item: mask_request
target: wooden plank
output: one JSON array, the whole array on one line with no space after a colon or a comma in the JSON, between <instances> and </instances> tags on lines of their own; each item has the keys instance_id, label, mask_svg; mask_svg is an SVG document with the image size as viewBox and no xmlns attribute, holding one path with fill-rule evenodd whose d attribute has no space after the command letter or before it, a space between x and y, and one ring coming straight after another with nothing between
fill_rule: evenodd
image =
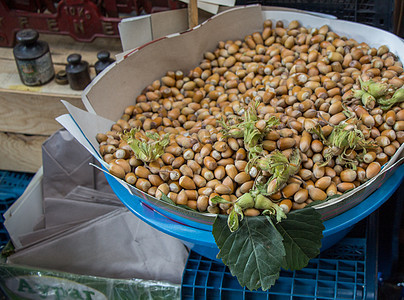
<instances>
[{"instance_id":1,"label":"wooden plank","mask_svg":"<svg viewBox=\"0 0 404 300\"><path fill-rule=\"evenodd\" d=\"M74 41L71 37L60 35L51 35L41 34L40 39L48 42L50 49L56 74L60 70L65 70L68 55L75 53L82 55L82 59L88 62L90 66L90 74L92 79L96 76L94 66L97 60L97 53L101 50L108 50L111 54L111 58L117 54L122 52L122 47L119 39L115 38L108 39L106 38L97 38L91 43L87 43ZM71 89L69 85L62 85L56 84L53 80L45 85L38 87L30 87L23 85L19 77L14 57L12 48L0 47L0 88L6 89L30 91L34 92L59 94L74 95L80 96L83 91L76 91Z\"/></svg>"},{"instance_id":2,"label":"wooden plank","mask_svg":"<svg viewBox=\"0 0 404 300\"><path fill-rule=\"evenodd\" d=\"M122 46L119 38L96 38L92 43L84 42L78 42L69 36L49 34L42 34L41 32L39 39L45 41L49 44L50 51L52 56L52 60L54 64L66 64L67 55L74 53L78 53L82 55L82 59L88 61L92 67L97 60L96 53L101 50L106 50L110 52L112 58L118 53L122 52ZM0 58L2 58L14 61L14 58L12 48L0 47Z\"/></svg>"},{"instance_id":3,"label":"wooden plank","mask_svg":"<svg viewBox=\"0 0 404 300\"><path fill-rule=\"evenodd\" d=\"M61 127L55 118L68 112L59 100L64 99L77 107L84 109L81 99L82 91L73 91L69 85L59 85L54 80L42 86L36 87L29 87L22 84L18 74L12 48L0 48L0 156L0 169L6 170L28 172L36 172L42 164L42 143L52 134ZM51 52L56 74L60 70L64 70L67 63L67 55L74 53L82 54L82 59L89 62L91 77L95 77L94 65L97 60L96 54L101 50L109 50L112 57L121 52L121 44L119 39L96 38L92 43L83 43L75 41L68 36L40 34L40 39L48 42Z\"/></svg>"},{"instance_id":4,"label":"wooden plank","mask_svg":"<svg viewBox=\"0 0 404 300\"><path fill-rule=\"evenodd\" d=\"M59 85L54 80L42 86L34 87L25 86L21 81L18 74L15 61L12 52L13 48L0 48L0 116L0 131L26 134L41 135L50 135L61 127L54 119L58 116L68 112L60 102L61 99L69 101L73 105L84 109L81 99L82 91L76 91L71 89L69 85ZM40 38L48 42L51 50L56 74L60 70L65 69L67 56L72 53L80 53L92 66L97 60L96 53L104 48L109 51L114 55L121 52L121 45L119 39L96 38L93 43L76 42L69 36L41 34ZM91 77L95 78L95 71L93 67L90 68Z\"/></svg>"},{"instance_id":5,"label":"wooden plank","mask_svg":"<svg viewBox=\"0 0 404 300\"><path fill-rule=\"evenodd\" d=\"M49 94L57 94L69 96L75 96L76 98L80 98L82 91L76 91L71 89L69 85L62 85L58 84L53 80L45 85L39 86L27 86L22 83L18 74L16 67L15 61L0 59L1 70L0 73L0 89L12 91L24 91L36 94L40 94L44 95ZM64 68L63 66L55 66L55 73Z\"/></svg>"},{"instance_id":6,"label":"wooden plank","mask_svg":"<svg viewBox=\"0 0 404 300\"><path fill-rule=\"evenodd\" d=\"M188 4L188 25L189 29L191 29L196 26L198 25L198 11L197 0L190 0Z\"/></svg>"},{"instance_id":7,"label":"wooden plank","mask_svg":"<svg viewBox=\"0 0 404 300\"><path fill-rule=\"evenodd\" d=\"M25 135L0 132L0 155L3 159L0 159L0 169L5 170L36 173L35 172L39 169L42 164L42 143L49 137L45 136L27 136Z\"/></svg>"},{"instance_id":8,"label":"wooden plank","mask_svg":"<svg viewBox=\"0 0 404 300\"><path fill-rule=\"evenodd\" d=\"M55 121L55 118L63 114L68 113L64 106L60 101L61 99L65 100L78 107L84 109L80 96L74 96L58 94L46 94L0 89L0 131L18 133L37 135L50 135L61 127L59 123Z\"/></svg>"}]
</instances>

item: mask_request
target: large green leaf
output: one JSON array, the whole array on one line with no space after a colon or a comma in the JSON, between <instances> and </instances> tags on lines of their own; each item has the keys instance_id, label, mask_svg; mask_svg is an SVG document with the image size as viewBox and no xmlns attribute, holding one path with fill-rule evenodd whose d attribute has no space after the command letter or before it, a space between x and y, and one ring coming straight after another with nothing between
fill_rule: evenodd
<instances>
[{"instance_id":1,"label":"large green leaf","mask_svg":"<svg viewBox=\"0 0 404 300\"><path fill-rule=\"evenodd\" d=\"M213 234L220 251L218 255L229 268L234 277L236 276L241 286L245 286L251 290L261 288L265 290L269 289L279 277L279 273L285 254L285 250L282 241L282 237L273 224L264 217L246 217L240 224L238 230L231 232L227 225L227 220L228 216L218 215L213 225Z\"/></svg>"},{"instance_id":2,"label":"large green leaf","mask_svg":"<svg viewBox=\"0 0 404 300\"><path fill-rule=\"evenodd\" d=\"M283 220L275 225L277 229L284 239L283 243L286 251L286 255L282 267L285 269L295 270L304 268L308 263L310 259L316 257L320 252L322 233L324 227L321 220L321 216L315 209L310 207L301 210L297 210L287 215L287 219Z\"/></svg>"}]
</instances>

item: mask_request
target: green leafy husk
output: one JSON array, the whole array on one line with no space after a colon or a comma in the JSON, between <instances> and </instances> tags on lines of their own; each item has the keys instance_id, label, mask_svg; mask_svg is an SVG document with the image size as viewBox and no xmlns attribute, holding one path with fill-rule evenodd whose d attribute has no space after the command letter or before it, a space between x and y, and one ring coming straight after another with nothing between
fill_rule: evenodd
<instances>
[{"instance_id":1,"label":"green leafy husk","mask_svg":"<svg viewBox=\"0 0 404 300\"><path fill-rule=\"evenodd\" d=\"M382 109L386 110L390 108L395 102L393 99L390 103L388 100L386 104L381 104L385 99L386 97L390 97L394 89L388 84L384 82L376 82L372 80L364 81L359 77L359 81L361 89L359 90L352 89L354 98L361 99L362 103L365 107L369 109L373 109L376 104L377 103L381 105Z\"/></svg>"},{"instance_id":2,"label":"green leafy husk","mask_svg":"<svg viewBox=\"0 0 404 300\"><path fill-rule=\"evenodd\" d=\"M387 94L389 89L389 85L385 83L381 82L376 82L370 79L370 80L364 82L359 76L359 80L361 87L361 89L366 92L373 96L375 98L381 97L386 95Z\"/></svg>"},{"instance_id":3,"label":"green leafy husk","mask_svg":"<svg viewBox=\"0 0 404 300\"><path fill-rule=\"evenodd\" d=\"M365 91L361 90L352 89L353 93L353 97L356 98L361 99L363 95L364 93L365 95Z\"/></svg>"},{"instance_id":4,"label":"green leafy husk","mask_svg":"<svg viewBox=\"0 0 404 300\"><path fill-rule=\"evenodd\" d=\"M235 203L228 201L223 198L219 196L215 196L210 200L212 204L216 205L222 203L228 204L232 204L233 206L232 210L231 211L227 220L227 225L230 231L233 232L239 229L239 216L240 216L242 221L244 217L243 211L241 207Z\"/></svg>"},{"instance_id":5,"label":"green leafy husk","mask_svg":"<svg viewBox=\"0 0 404 300\"><path fill-rule=\"evenodd\" d=\"M227 223L229 228L231 232L238 230L239 226L239 215L241 219L241 222L244 218L244 215L243 210L254 207L254 199L250 193L245 193L237 199L237 201L233 203L233 202L228 201L219 196L216 196L211 199L212 204L218 204L222 203L229 204L233 205L232 209L229 215L229 217Z\"/></svg>"},{"instance_id":6,"label":"green leafy husk","mask_svg":"<svg viewBox=\"0 0 404 300\"><path fill-rule=\"evenodd\" d=\"M223 120L219 121L219 123L222 127L222 131L226 137L240 138L243 137L245 147L248 152L249 160L260 154L263 150L262 146L259 144L267 133L280 123L279 119L272 117L266 120L266 124L264 130L260 131L255 125L258 120L257 108L260 102L253 100L249 103L248 107L244 113L242 118L238 122L240 123L233 125L229 125Z\"/></svg>"},{"instance_id":7,"label":"green leafy husk","mask_svg":"<svg viewBox=\"0 0 404 300\"><path fill-rule=\"evenodd\" d=\"M362 131L357 128L355 124L345 123L347 122L341 122L340 124L333 126L333 129L330 135L326 139L323 133L320 124L311 129L311 133L315 133L318 137L319 136L323 143L324 144L329 147L327 151L325 151L324 156L324 162L318 166L326 166L336 155L340 161L347 166L355 169L358 162L356 160L352 160L348 158L350 151L355 150L362 150L362 155L366 154L367 149L377 146L371 142L366 140Z\"/></svg>"},{"instance_id":8,"label":"green leafy husk","mask_svg":"<svg viewBox=\"0 0 404 300\"><path fill-rule=\"evenodd\" d=\"M389 110L393 105L397 103L404 102L404 88L399 88L401 89L397 89L391 98L387 99L382 97L382 98L377 99L378 104L379 104L384 111Z\"/></svg>"},{"instance_id":9,"label":"green leafy husk","mask_svg":"<svg viewBox=\"0 0 404 300\"><path fill-rule=\"evenodd\" d=\"M362 104L366 107L370 109L373 109L376 103L376 100L374 96L366 91L362 89L358 90L354 89L352 89L353 93L353 97L357 99L361 99Z\"/></svg>"},{"instance_id":10,"label":"green leafy husk","mask_svg":"<svg viewBox=\"0 0 404 300\"><path fill-rule=\"evenodd\" d=\"M381 97L389 93L389 85L385 83L381 82L373 82L369 85L368 92L370 94L376 98Z\"/></svg>"},{"instance_id":11,"label":"green leafy husk","mask_svg":"<svg viewBox=\"0 0 404 300\"><path fill-rule=\"evenodd\" d=\"M236 204L242 209L246 209L254 207L254 200L253 196L249 193L246 193L239 197L235 203Z\"/></svg>"},{"instance_id":12,"label":"green leafy husk","mask_svg":"<svg viewBox=\"0 0 404 300\"><path fill-rule=\"evenodd\" d=\"M363 104L366 108L373 109L376 103L376 100L374 96L369 93L365 92L362 95L361 100Z\"/></svg>"},{"instance_id":13,"label":"green leafy husk","mask_svg":"<svg viewBox=\"0 0 404 300\"><path fill-rule=\"evenodd\" d=\"M269 172L272 176L269 179L266 186L267 188L265 195L271 195L275 193L281 189L287 182L289 178L297 173L300 167L301 162L300 151L295 148L291 154L289 159L281 152L277 150L273 151L270 155L263 157L259 157L251 161L251 163L256 165L260 170Z\"/></svg>"},{"instance_id":14,"label":"green leafy husk","mask_svg":"<svg viewBox=\"0 0 404 300\"><path fill-rule=\"evenodd\" d=\"M229 268L232 274L237 277L240 284L251 290L261 288L265 291L271 287L279 277L281 267L292 270L304 268L310 259L318 256L324 227L321 221L321 215L312 208L307 208L288 213L288 218L278 222L272 214L262 217L247 217L241 222L237 231L231 232L227 226L229 217L224 215L218 215L213 225L213 234L220 251L218 255Z\"/></svg>"},{"instance_id":15,"label":"green leafy husk","mask_svg":"<svg viewBox=\"0 0 404 300\"><path fill-rule=\"evenodd\" d=\"M239 228L239 214L240 210L237 210L236 207L232 207L234 208L232 209L227 220L227 225L230 231L233 232L237 231ZM242 212L241 210L241 215L243 216Z\"/></svg>"},{"instance_id":16,"label":"green leafy husk","mask_svg":"<svg viewBox=\"0 0 404 300\"><path fill-rule=\"evenodd\" d=\"M358 79L359 81L361 90L364 90L362 91L367 92L372 81L371 80L365 81L362 80L360 76Z\"/></svg>"},{"instance_id":17,"label":"green leafy husk","mask_svg":"<svg viewBox=\"0 0 404 300\"><path fill-rule=\"evenodd\" d=\"M256 209L261 209L265 210L267 209L271 209L273 205L273 202L268 198L261 194L258 194L256 197L255 203L254 206Z\"/></svg>"},{"instance_id":18,"label":"green leafy husk","mask_svg":"<svg viewBox=\"0 0 404 300\"><path fill-rule=\"evenodd\" d=\"M372 80L364 81L359 77L360 87L361 85L361 90L352 89L354 98L357 98L362 100L363 105L369 109L373 109L376 103L380 105L381 109L385 111L390 109L394 104L399 103L404 101L404 88L401 88L394 91L395 88L384 82L376 82Z\"/></svg>"},{"instance_id":19,"label":"green leafy husk","mask_svg":"<svg viewBox=\"0 0 404 300\"><path fill-rule=\"evenodd\" d=\"M263 215L275 217L276 218L276 222L279 223L284 219L287 219L287 215L284 212L282 208L278 205L270 201L270 207L266 209L262 212Z\"/></svg>"},{"instance_id":20,"label":"green leafy husk","mask_svg":"<svg viewBox=\"0 0 404 300\"><path fill-rule=\"evenodd\" d=\"M212 204L216 205L222 203L229 204L233 204L232 202L228 201L223 198L219 196L215 196L210 200Z\"/></svg>"},{"instance_id":21,"label":"green leafy husk","mask_svg":"<svg viewBox=\"0 0 404 300\"><path fill-rule=\"evenodd\" d=\"M144 162L150 162L154 161L162 155L164 154L165 147L169 144L169 133L161 136L157 133L153 132L146 132L144 135L140 134L140 130L132 127L131 131L121 134L121 139L128 143L134 153L136 157Z\"/></svg>"},{"instance_id":22,"label":"green leafy husk","mask_svg":"<svg viewBox=\"0 0 404 300\"><path fill-rule=\"evenodd\" d=\"M253 188L248 192L255 198L260 194L264 195L266 194L267 186L268 182L267 181L263 182L256 180L255 180Z\"/></svg>"}]
</instances>

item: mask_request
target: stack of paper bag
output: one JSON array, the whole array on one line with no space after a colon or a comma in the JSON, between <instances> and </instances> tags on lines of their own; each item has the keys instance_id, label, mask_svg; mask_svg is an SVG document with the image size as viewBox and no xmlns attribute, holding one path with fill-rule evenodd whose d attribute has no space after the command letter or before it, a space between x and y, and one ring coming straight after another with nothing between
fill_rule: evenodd
<instances>
[{"instance_id":1,"label":"stack of paper bag","mask_svg":"<svg viewBox=\"0 0 404 300\"><path fill-rule=\"evenodd\" d=\"M12 237L17 251L8 258L8 263L68 272L77 274L99 276L111 278L128 279L136 278L141 279L167 281L173 283L180 283L188 254L186 247L178 240L159 231L146 224L131 213L112 192L102 173L88 164L94 159L66 130L60 130L43 144L43 197L42 201L43 213L38 219L32 230Z\"/></svg>"}]
</instances>

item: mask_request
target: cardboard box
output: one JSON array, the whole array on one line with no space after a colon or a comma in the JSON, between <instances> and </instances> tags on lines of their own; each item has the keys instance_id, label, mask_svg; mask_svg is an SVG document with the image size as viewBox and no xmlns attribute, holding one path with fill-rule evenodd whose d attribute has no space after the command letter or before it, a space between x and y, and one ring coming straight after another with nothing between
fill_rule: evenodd
<instances>
[{"instance_id":1,"label":"cardboard box","mask_svg":"<svg viewBox=\"0 0 404 300\"><path fill-rule=\"evenodd\" d=\"M264 19L281 20L286 25L294 19L299 20L304 27L315 28L327 25L338 34L364 42L374 47L386 44L394 54L404 61L404 42L391 33L368 26L345 21L324 18L310 14L278 10L269 10L258 5L234 8L214 16L200 25L186 32L174 34L154 41L128 52L105 73L90 85L85 91L82 97L83 102L89 113L79 110L66 103L71 116L63 116L57 119L65 127L107 168L98 152L98 144L95 139L96 133L108 131L114 120L118 120L122 114L124 108L134 103L136 96L140 94L143 89L154 80L161 78L169 70L182 70L185 74L199 64L205 51L215 49L218 41L239 39L253 32L261 30ZM324 221L344 212L362 201L379 186L404 162L402 145L379 175L366 183L340 197L314 207L322 214ZM214 215L190 212L158 200L125 183L121 180L116 179L121 183L133 194L139 196L140 200L163 214L172 214L199 223L208 225L213 223Z\"/></svg>"}]
</instances>

